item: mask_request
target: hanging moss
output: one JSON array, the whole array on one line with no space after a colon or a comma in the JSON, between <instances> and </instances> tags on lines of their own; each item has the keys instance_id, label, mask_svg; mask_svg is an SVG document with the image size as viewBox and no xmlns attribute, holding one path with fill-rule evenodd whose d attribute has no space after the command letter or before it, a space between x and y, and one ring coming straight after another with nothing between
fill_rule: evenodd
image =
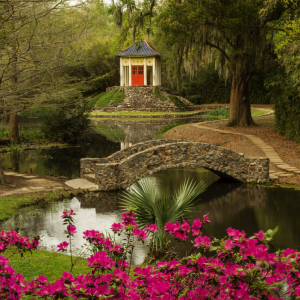
<instances>
[{"instance_id":1,"label":"hanging moss","mask_svg":"<svg viewBox=\"0 0 300 300\"><path fill-rule=\"evenodd\" d=\"M185 108L188 106L185 103L176 96L174 95L168 95L169 99L174 103L176 107L181 108Z\"/></svg>"}]
</instances>

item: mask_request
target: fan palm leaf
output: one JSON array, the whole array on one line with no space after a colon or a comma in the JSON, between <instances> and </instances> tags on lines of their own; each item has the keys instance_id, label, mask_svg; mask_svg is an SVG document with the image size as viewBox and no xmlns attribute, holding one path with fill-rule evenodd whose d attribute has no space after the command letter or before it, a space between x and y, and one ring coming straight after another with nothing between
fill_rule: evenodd
<instances>
[{"instance_id":1,"label":"fan palm leaf","mask_svg":"<svg viewBox=\"0 0 300 300\"><path fill-rule=\"evenodd\" d=\"M122 204L121 206L123 210L127 210L129 208L134 208L135 210L136 221L140 228L145 228L147 224L156 224L159 232L153 235L153 245L158 246L158 244L162 247L166 240L166 233L164 230L165 224L169 222L173 223L177 221L183 221L187 213L191 212L200 200L196 198L206 189L206 184L202 181L198 183L189 180L185 180L174 195L166 194L162 196L159 195L156 183L152 178L145 178L139 181L135 181L129 190L124 193L122 200Z\"/></svg>"}]
</instances>

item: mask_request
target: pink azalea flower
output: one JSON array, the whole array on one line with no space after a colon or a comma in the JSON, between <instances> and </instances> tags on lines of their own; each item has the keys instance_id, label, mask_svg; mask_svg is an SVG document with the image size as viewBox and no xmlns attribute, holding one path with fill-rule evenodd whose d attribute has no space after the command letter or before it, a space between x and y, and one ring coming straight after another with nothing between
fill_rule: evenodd
<instances>
[{"instance_id":1,"label":"pink azalea flower","mask_svg":"<svg viewBox=\"0 0 300 300\"><path fill-rule=\"evenodd\" d=\"M114 233L119 233L120 231L124 230L124 227L119 223L113 223L111 228Z\"/></svg>"},{"instance_id":2,"label":"pink azalea flower","mask_svg":"<svg viewBox=\"0 0 300 300\"><path fill-rule=\"evenodd\" d=\"M140 229L136 228L134 228L132 232L133 237L134 236L137 236L139 240L143 240L147 238L147 236L146 232Z\"/></svg>"},{"instance_id":3,"label":"pink azalea flower","mask_svg":"<svg viewBox=\"0 0 300 300\"><path fill-rule=\"evenodd\" d=\"M210 223L211 222L205 213L203 216L203 222Z\"/></svg>"},{"instance_id":4,"label":"pink azalea flower","mask_svg":"<svg viewBox=\"0 0 300 300\"><path fill-rule=\"evenodd\" d=\"M153 232L151 233L158 232L157 227L155 224L150 224L152 225L148 226L148 222L145 229L147 231Z\"/></svg>"},{"instance_id":5,"label":"pink azalea flower","mask_svg":"<svg viewBox=\"0 0 300 300\"><path fill-rule=\"evenodd\" d=\"M264 239L264 234L263 230L258 231L260 232L254 234L254 236L258 238L259 240L263 241Z\"/></svg>"},{"instance_id":6,"label":"pink azalea flower","mask_svg":"<svg viewBox=\"0 0 300 300\"><path fill-rule=\"evenodd\" d=\"M65 242L60 243L57 247L60 248L56 251L60 252L61 250L62 252L67 250L65 249L68 247L69 243L68 243L64 241Z\"/></svg>"},{"instance_id":7,"label":"pink azalea flower","mask_svg":"<svg viewBox=\"0 0 300 300\"><path fill-rule=\"evenodd\" d=\"M65 209L63 212L63 215L61 217L63 218L68 217L76 214L74 213L73 209L67 210L69 209Z\"/></svg>"},{"instance_id":8,"label":"pink azalea flower","mask_svg":"<svg viewBox=\"0 0 300 300\"><path fill-rule=\"evenodd\" d=\"M87 258L88 263L87 266L89 266L93 268L100 268L106 270L106 269L110 269L115 266L115 262L113 259L109 258L106 252L104 251L100 251L102 252L98 252L94 255L91 255L91 256Z\"/></svg>"},{"instance_id":9,"label":"pink azalea flower","mask_svg":"<svg viewBox=\"0 0 300 300\"><path fill-rule=\"evenodd\" d=\"M192 227L192 235L196 236L200 234L200 232L202 225L202 221L201 223L200 219L195 219L197 220L194 220Z\"/></svg>"},{"instance_id":10,"label":"pink azalea flower","mask_svg":"<svg viewBox=\"0 0 300 300\"><path fill-rule=\"evenodd\" d=\"M183 232L188 233L190 231L190 227L188 223L187 224L186 220L183 220L183 223L180 227L180 228Z\"/></svg>"},{"instance_id":11,"label":"pink azalea flower","mask_svg":"<svg viewBox=\"0 0 300 300\"><path fill-rule=\"evenodd\" d=\"M231 239L227 239L224 245L225 250L227 250L228 251L232 249L233 245Z\"/></svg>"},{"instance_id":12,"label":"pink azalea flower","mask_svg":"<svg viewBox=\"0 0 300 300\"><path fill-rule=\"evenodd\" d=\"M195 241L194 247L204 247L208 249L211 245L210 238L205 236L197 236L199 237L195 238L194 243Z\"/></svg>"},{"instance_id":13,"label":"pink azalea flower","mask_svg":"<svg viewBox=\"0 0 300 300\"><path fill-rule=\"evenodd\" d=\"M72 225L68 225L67 228L68 234L73 236L77 231L76 232L76 227Z\"/></svg>"}]
</instances>

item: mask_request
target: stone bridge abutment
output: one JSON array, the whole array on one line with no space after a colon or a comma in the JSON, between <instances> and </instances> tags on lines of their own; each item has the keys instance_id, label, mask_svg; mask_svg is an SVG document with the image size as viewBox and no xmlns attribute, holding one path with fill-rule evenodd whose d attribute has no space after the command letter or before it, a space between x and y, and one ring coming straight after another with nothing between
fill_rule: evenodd
<instances>
[{"instance_id":1,"label":"stone bridge abutment","mask_svg":"<svg viewBox=\"0 0 300 300\"><path fill-rule=\"evenodd\" d=\"M116 153L106 158L84 158L80 160L81 168L81 177L95 182L101 191L110 191L114 190L125 189L131 185L135 179L140 179L153 173L163 170L178 167L195 167L208 169L221 177L241 182L250 182L254 181L263 182L269 178L269 158L245 158L243 154L236 153L215 145L181 140L171 140L161 139L137 144Z\"/></svg>"}]
</instances>

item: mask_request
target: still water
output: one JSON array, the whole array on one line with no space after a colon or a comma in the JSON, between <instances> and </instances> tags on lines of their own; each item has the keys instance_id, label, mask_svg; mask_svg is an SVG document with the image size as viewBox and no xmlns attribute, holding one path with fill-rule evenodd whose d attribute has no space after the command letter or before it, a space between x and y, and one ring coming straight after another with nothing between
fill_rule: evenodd
<instances>
[{"instance_id":1,"label":"still water","mask_svg":"<svg viewBox=\"0 0 300 300\"><path fill-rule=\"evenodd\" d=\"M274 250L285 248L300 249L300 219L298 215L300 208L300 191L247 185L223 181L216 175L204 169L188 168L177 168L163 171L153 174L153 178L156 182L161 194L168 192L174 193L181 183L188 178L197 181L203 180L207 185L207 190L199 197L199 203L194 212L189 215L189 219L202 218L203 214L209 214L211 222L205 233L210 236L220 238L226 235L226 228L230 227L245 231L249 236L261 230L274 229L277 225L280 229L274 239ZM73 241L75 248L79 249L83 243L82 232L88 229L94 229L104 232L110 229L112 223L121 221L121 213L119 208L123 192L114 192L90 194L85 196L48 204L42 208L25 208L20 210L19 214L4 222L0 223L0 229L14 229L24 236L32 237L38 234L43 235L42 248L51 251L56 251L58 244L66 239L63 230L61 215L64 208L73 209L78 213L75 217L77 233ZM94 134L84 146L64 149L35 150L20 153L18 169L22 173L32 167L34 173L44 175L48 169L55 175L79 177L79 159L83 157L106 157L119 150L124 143L132 144L149 139L161 123L153 125L139 125L139 123L119 123L112 121L107 123L103 122L97 128L98 135ZM141 245L134 254L134 264L142 263L147 252L147 245ZM10 163L9 156L2 156L3 165Z\"/></svg>"},{"instance_id":2,"label":"still water","mask_svg":"<svg viewBox=\"0 0 300 300\"><path fill-rule=\"evenodd\" d=\"M160 193L169 192L173 193L184 180L188 178L197 181L204 180L208 186L207 190L199 197L199 204L193 213L188 216L190 220L197 218L202 218L203 214L209 214L211 222L205 232L209 236L220 238L226 235L226 228L230 227L245 231L249 236L261 229L265 230L279 226L279 231L274 239L274 250L288 248L300 249L300 221L298 214L300 207L300 192L296 191L274 188L269 188L224 182L211 172L202 169L188 168L177 168L167 170L154 174L153 178L157 183ZM88 229L94 229L104 232L110 229L112 223L121 222L121 214L119 207L123 191L118 192L100 193L86 195L81 198L77 198L51 203L42 208L27 208L20 210L19 214L0 224L0 229L14 229L24 236L32 237L38 234L43 235L42 248L51 251L56 251L58 244L66 239L63 230L61 215L64 208L73 209L77 212L75 218L77 233L73 241L75 248L79 249L84 242L81 234ZM147 245L140 245L134 254L133 263L138 264L142 263L147 252ZM178 245L179 254L181 249Z\"/></svg>"},{"instance_id":3,"label":"still water","mask_svg":"<svg viewBox=\"0 0 300 300\"><path fill-rule=\"evenodd\" d=\"M17 171L23 173L28 172L32 169L33 174L44 175L51 173L55 176L65 176L69 178L76 178L80 177L80 158L91 157L96 157L100 158L109 156L114 153L124 148L137 143L153 139L158 130L169 124L196 122L200 120L191 118L189 119L174 119L143 121L111 120L93 119L92 133L85 136L80 142L80 146L65 148L58 148L24 151L19 153L17 162L12 162L10 153L2 154L0 157L3 169L8 169L15 167Z\"/></svg>"}]
</instances>

